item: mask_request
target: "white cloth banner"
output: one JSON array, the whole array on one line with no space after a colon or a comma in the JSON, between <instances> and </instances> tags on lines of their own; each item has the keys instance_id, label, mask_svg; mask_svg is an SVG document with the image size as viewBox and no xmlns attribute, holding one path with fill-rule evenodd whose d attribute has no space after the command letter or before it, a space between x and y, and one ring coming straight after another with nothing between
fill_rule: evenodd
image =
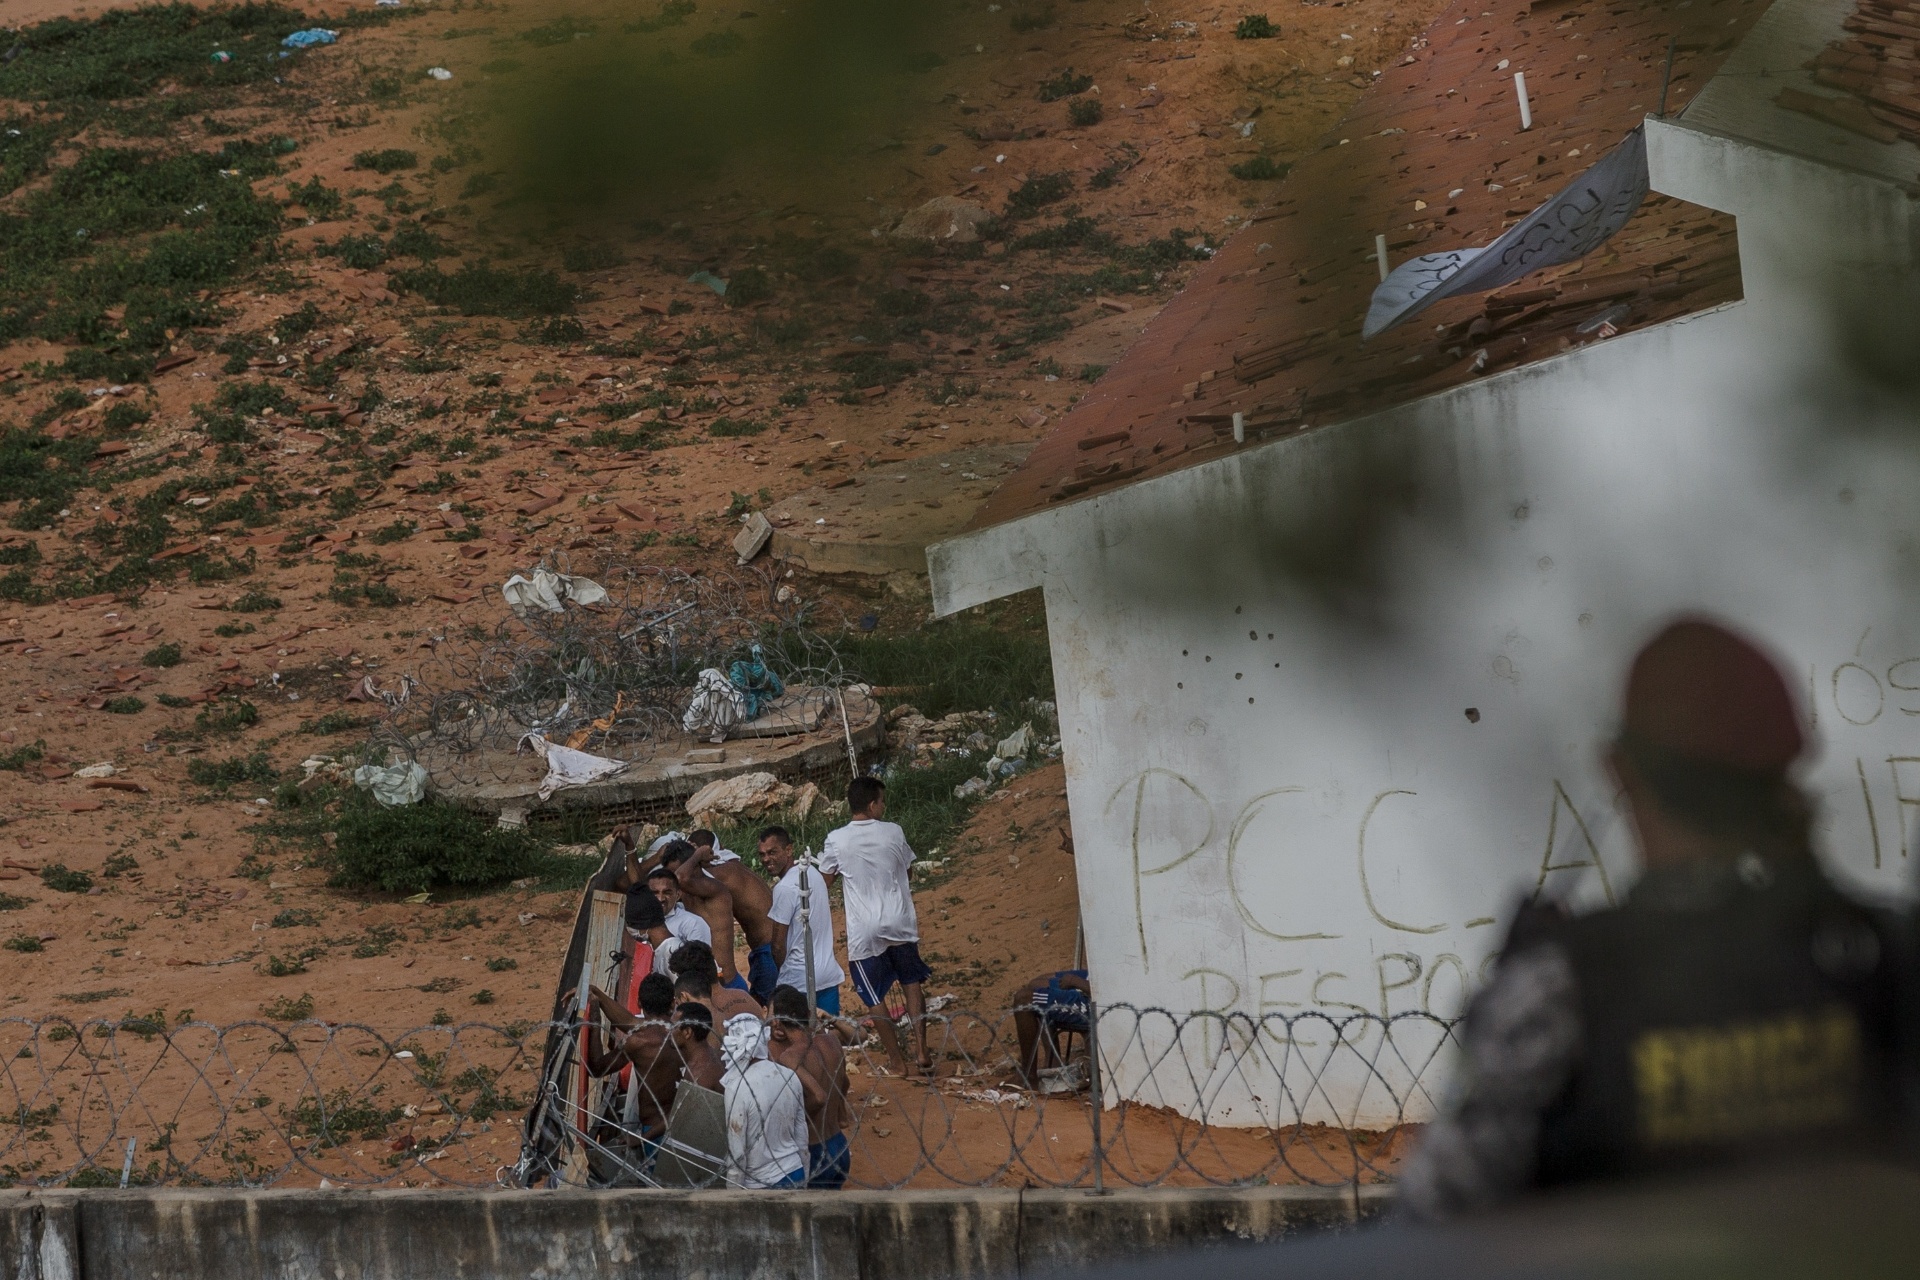
<instances>
[{"instance_id":1,"label":"white cloth banner","mask_svg":"<svg viewBox=\"0 0 1920 1280\"><path fill-rule=\"evenodd\" d=\"M1582 258L1621 229L1642 203L1650 187L1643 127L1637 127L1612 151L1490 245L1419 256L1397 267L1374 291L1361 336L1371 338L1443 298L1488 291L1519 280L1533 271Z\"/></svg>"}]
</instances>

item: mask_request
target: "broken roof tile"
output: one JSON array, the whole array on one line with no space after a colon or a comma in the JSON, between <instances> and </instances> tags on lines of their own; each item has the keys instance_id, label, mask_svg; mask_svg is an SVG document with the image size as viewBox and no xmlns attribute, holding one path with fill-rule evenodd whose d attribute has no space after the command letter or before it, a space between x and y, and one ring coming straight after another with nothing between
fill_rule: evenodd
<instances>
[{"instance_id":1,"label":"broken roof tile","mask_svg":"<svg viewBox=\"0 0 1920 1280\"><path fill-rule=\"evenodd\" d=\"M1655 194L1616 237L1584 260L1537 273L1494 294L1451 299L1363 345L1358 334L1378 274L1373 236L1386 235L1392 256L1489 243L1657 109L1670 37L1675 44L1669 111L1682 107L1768 6L1766 0L1698 0L1687 7L1565 3L1463 0L1441 15L1328 136L1323 149L1295 163L1275 202L1252 218L1157 316L1122 360L1048 433L975 515L970 528L984 528L1072 499L1200 462L1273 436L1344 420L1593 341L1738 299L1741 290L1732 218ZM1521 131L1512 76L1525 72L1535 128ZM1134 451L1090 458L1081 443L1124 436ZM1235 412L1243 414L1244 446L1232 440ZM1866 0L1877 12L1898 6Z\"/></svg>"}]
</instances>

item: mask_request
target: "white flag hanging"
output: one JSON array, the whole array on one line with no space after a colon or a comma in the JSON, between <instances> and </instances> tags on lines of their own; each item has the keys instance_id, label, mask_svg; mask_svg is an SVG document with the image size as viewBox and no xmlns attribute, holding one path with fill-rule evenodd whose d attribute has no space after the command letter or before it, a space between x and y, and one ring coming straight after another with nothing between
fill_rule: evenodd
<instances>
[{"instance_id":1,"label":"white flag hanging","mask_svg":"<svg viewBox=\"0 0 1920 1280\"><path fill-rule=\"evenodd\" d=\"M1509 284L1536 270L1575 260L1586 255L1622 228L1643 201L1650 187L1643 127L1636 127L1617 147L1490 245L1419 256L1397 267L1374 291L1361 336L1369 339L1443 298L1487 291Z\"/></svg>"}]
</instances>

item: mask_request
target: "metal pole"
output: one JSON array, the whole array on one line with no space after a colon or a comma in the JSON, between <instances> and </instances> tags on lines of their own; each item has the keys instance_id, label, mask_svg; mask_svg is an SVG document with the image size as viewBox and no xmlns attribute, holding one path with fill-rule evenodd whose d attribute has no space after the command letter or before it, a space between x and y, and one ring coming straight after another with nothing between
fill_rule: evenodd
<instances>
[{"instance_id":1,"label":"metal pole","mask_svg":"<svg viewBox=\"0 0 1920 1280\"><path fill-rule=\"evenodd\" d=\"M1088 1040L1092 1139L1094 1166L1094 1188L1092 1194L1098 1196L1110 1194L1104 1186L1104 1154L1102 1132L1102 1091L1098 1029L1098 1008L1089 995L1088 1010Z\"/></svg>"},{"instance_id":2,"label":"metal pole","mask_svg":"<svg viewBox=\"0 0 1920 1280\"><path fill-rule=\"evenodd\" d=\"M812 857L812 851L809 845L803 853L803 859L800 865L800 888L801 892L800 919L803 937L805 973L810 1035L817 1022L818 1015L813 942L810 913L810 882L808 876L808 866Z\"/></svg>"},{"instance_id":3,"label":"metal pole","mask_svg":"<svg viewBox=\"0 0 1920 1280\"><path fill-rule=\"evenodd\" d=\"M129 1137L127 1143L119 1187L124 1190L129 1187L137 1144L137 1137Z\"/></svg>"},{"instance_id":4,"label":"metal pole","mask_svg":"<svg viewBox=\"0 0 1920 1280\"><path fill-rule=\"evenodd\" d=\"M1659 107L1656 118L1665 119L1667 114L1668 95L1670 87L1672 69L1677 42L1677 35L1670 37L1665 63Z\"/></svg>"},{"instance_id":5,"label":"metal pole","mask_svg":"<svg viewBox=\"0 0 1920 1280\"><path fill-rule=\"evenodd\" d=\"M851 734L849 718L846 711L843 692L836 688L835 692L849 760L850 772L850 779L860 775L856 751Z\"/></svg>"}]
</instances>

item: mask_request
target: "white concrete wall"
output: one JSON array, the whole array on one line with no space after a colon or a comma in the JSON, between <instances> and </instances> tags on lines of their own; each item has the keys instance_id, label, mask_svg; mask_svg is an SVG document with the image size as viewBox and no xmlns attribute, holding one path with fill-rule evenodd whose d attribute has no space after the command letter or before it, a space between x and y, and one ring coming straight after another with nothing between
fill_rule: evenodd
<instances>
[{"instance_id":1,"label":"white concrete wall","mask_svg":"<svg viewBox=\"0 0 1920 1280\"><path fill-rule=\"evenodd\" d=\"M1455 1012L1482 975L1516 900L1538 888L1588 904L1619 897L1636 875L1629 836L1598 755L1613 729L1624 667L1650 632L1675 611L1708 609L1768 640L1793 674L1819 745L1805 779L1821 800L1820 844L1847 881L1888 894L1910 890L1920 836L1920 445L1898 406L1836 399L1822 376L1825 339L1812 306L1790 314L1745 303L1619 338L1357 423L1280 442L977 534L930 550L937 608L946 613L1028 585L1045 585L1091 968L1100 1000L1245 1015ZM1286 1123L1303 1104L1308 1117L1386 1123L1436 1038L1418 1027L1335 1054L1328 1090L1298 1101L1331 1047L1324 1024L1286 1038L1215 1020L1184 1032L1205 1067L1190 1083L1145 1066L1174 1033L1149 1031L1123 1052L1120 1089L1230 1123ZM1328 555L1303 573L1298 547L1318 541Z\"/></svg>"}]
</instances>

